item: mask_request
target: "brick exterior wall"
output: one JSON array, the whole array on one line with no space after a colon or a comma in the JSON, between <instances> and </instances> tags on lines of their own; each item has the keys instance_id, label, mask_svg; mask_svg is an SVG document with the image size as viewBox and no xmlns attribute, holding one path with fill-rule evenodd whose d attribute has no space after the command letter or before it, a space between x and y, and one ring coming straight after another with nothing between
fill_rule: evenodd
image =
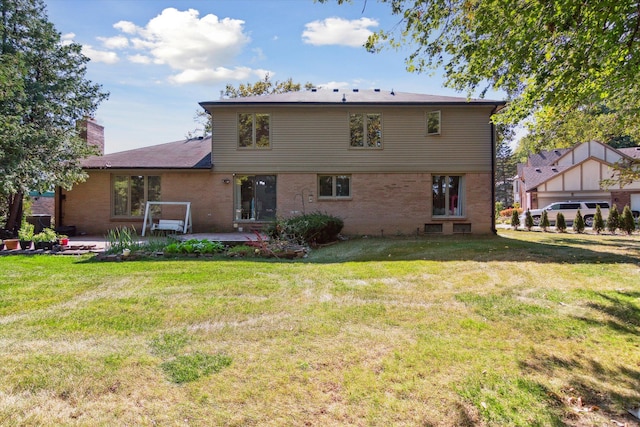
<instances>
[{"instance_id":1,"label":"brick exterior wall","mask_svg":"<svg viewBox=\"0 0 640 427\"><path fill-rule=\"evenodd\" d=\"M305 174L286 173L277 175L277 211L279 216L286 217L305 212L325 212L342 218L346 224L342 233L353 235L412 235L423 232L425 224L442 224L443 234L452 234L454 223L471 224L471 232L475 234L491 234L491 210L491 174L465 174L465 218L447 219L432 218L431 173L368 173L352 174L352 198L348 200L318 200L317 183L317 174ZM234 191L233 176L225 173L199 172L153 172L148 170L135 172L130 174L161 175L161 192L163 201L192 201L193 232L230 232L234 230L234 223L243 226L242 222L234 221L233 195ZM111 219L111 174L126 174L130 172L106 171L90 171L90 177L86 182L75 185L71 191L63 192L62 215L59 225L75 225L79 233L103 235L110 229L119 226L133 226L141 233L143 218ZM166 219L181 219L184 215L184 208L163 207L162 217Z\"/></svg>"}]
</instances>

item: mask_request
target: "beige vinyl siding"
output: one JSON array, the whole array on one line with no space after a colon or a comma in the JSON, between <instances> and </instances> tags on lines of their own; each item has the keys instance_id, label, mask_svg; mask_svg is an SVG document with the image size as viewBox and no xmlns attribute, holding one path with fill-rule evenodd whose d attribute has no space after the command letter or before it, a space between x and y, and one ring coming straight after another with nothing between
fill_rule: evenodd
<instances>
[{"instance_id":1,"label":"beige vinyl siding","mask_svg":"<svg viewBox=\"0 0 640 427\"><path fill-rule=\"evenodd\" d=\"M491 128L489 121L491 106L469 106L449 107L439 106L417 107L370 107L342 105L321 107L302 106L298 107L279 107L269 106L261 109L235 108L215 108L213 112L213 156L214 170L221 172L250 173L302 172L307 171L323 173L370 172L418 172L427 170L454 173L489 172L491 167ZM271 117L271 148L267 150L237 149L237 114L241 112L269 113ZM349 128L348 115L352 112L382 113L383 150L351 149L349 145ZM442 114L441 135L426 136L426 112L440 110Z\"/></svg>"}]
</instances>

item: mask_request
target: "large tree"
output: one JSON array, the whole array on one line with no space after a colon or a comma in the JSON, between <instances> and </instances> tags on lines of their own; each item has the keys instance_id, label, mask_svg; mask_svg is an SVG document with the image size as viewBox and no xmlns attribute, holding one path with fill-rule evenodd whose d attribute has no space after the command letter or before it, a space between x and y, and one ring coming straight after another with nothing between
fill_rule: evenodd
<instances>
[{"instance_id":1,"label":"large tree","mask_svg":"<svg viewBox=\"0 0 640 427\"><path fill-rule=\"evenodd\" d=\"M517 172L516 159L513 153L510 145L514 137L514 133L513 126L501 125L497 125L495 176L495 201L500 202L506 207L511 206L514 200L513 195L513 179Z\"/></svg>"},{"instance_id":2,"label":"large tree","mask_svg":"<svg viewBox=\"0 0 640 427\"><path fill-rule=\"evenodd\" d=\"M528 118L533 120L533 126L546 115L553 114L562 119L575 110L590 110L603 104L609 111L615 111L616 126L621 129L618 134L640 141L640 127L637 117L640 107L640 3L636 0L560 0L552 1L530 0L377 0L389 5L392 14L399 17L398 25L372 35L365 45L372 53L389 47L408 47L407 67L409 71L420 72L443 67L447 86L475 95L484 95L488 89L503 91L508 95L509 105L494 121L513 124ZM342 4L352 0L335 0ZM324 3L333 0L317 0Z\"/></svg>"},{"instance_id":3,"label":"large tree","mask_svg":"<svg viewBox=\"0 0 640 427\"><path fill-rule=\"evenodd\" d=\"M3 129L0 141L0 195L6 202L6 228L13 231L18 226L21 216L23 194L30 190L47 191L58 185L67 188L85 176L78 161L96 151L78 136L78 124L87 117L93 116L99 103L109 96L100 87L85 78L88 58L81 53L81 45L73 43L63 43L60 34L48 20L43 0L0 0L0 32L2 36L0 43L0 84L0 104Z\"/></svg>"}]
</instances>

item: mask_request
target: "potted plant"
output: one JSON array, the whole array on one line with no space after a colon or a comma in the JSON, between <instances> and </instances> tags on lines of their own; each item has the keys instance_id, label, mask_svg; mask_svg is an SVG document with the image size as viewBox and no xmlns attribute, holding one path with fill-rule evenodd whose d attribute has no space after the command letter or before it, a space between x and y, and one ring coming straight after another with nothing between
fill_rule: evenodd
<instances>
[{"instance_id":1,"label":"potted plant","mask_svg":"<svg viewBox=\"0 0 640 427\"><path fill-rule=\"evenodd\" d=\"M19 240L17 239L6 239L4 240L5 250L9 251L10 250L14 250L18 249L19 245Z\"/></svg>"},{"instance_id":2,"label":"potted plant","mask_svg":"<svg viewBox=\"0 0 640 427\"><path fill-rule=\"evenodd\" d=\"M35 245L35 249L49 250L53 250L53 246L57 241L57 235L53 229L49 228L45 228L42 232L38 233L33 236L33 240Z\"/></svg>"},{"instance_id":3,"label":"potted plant","mask_svg":"<svg viewBox=\"0 0 640 427\"><path fill-rule=\"evenodd\" d=\"M27 222L23 220L21 227L18 231L18 237L20 244L21 250L26 250L31 249L32 244L34 235L34 225Z\"/></svg>"}]
</instances>

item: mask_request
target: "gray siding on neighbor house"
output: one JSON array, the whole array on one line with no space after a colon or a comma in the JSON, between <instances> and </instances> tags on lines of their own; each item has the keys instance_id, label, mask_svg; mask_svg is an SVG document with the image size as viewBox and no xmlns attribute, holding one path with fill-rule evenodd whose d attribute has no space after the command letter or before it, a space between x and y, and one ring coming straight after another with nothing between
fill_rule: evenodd
<instances>
[{"instance_id":1,"label":"gray siding on neighbor house","mask_svg":"<svg viewBox=\"0 0 640 427\"><path fill-rule=\"evenodd\" d=\"M235 106L213 109L213 169L218 172L252 173L303 172L336 173L367 172L415 172L428 171L436 173L479 173L491 171L491 135L490 116L493 106L489 105L449 106L431 106L365 107L357 105L285 107L265 105L264 108ZM382 113L383 149L350 149L348 112ZM237 113L269 113L271 117L271 149L237 149ZM441 136L426 136L426 112L441 110Z\"/></svg>"}]
</instances>

